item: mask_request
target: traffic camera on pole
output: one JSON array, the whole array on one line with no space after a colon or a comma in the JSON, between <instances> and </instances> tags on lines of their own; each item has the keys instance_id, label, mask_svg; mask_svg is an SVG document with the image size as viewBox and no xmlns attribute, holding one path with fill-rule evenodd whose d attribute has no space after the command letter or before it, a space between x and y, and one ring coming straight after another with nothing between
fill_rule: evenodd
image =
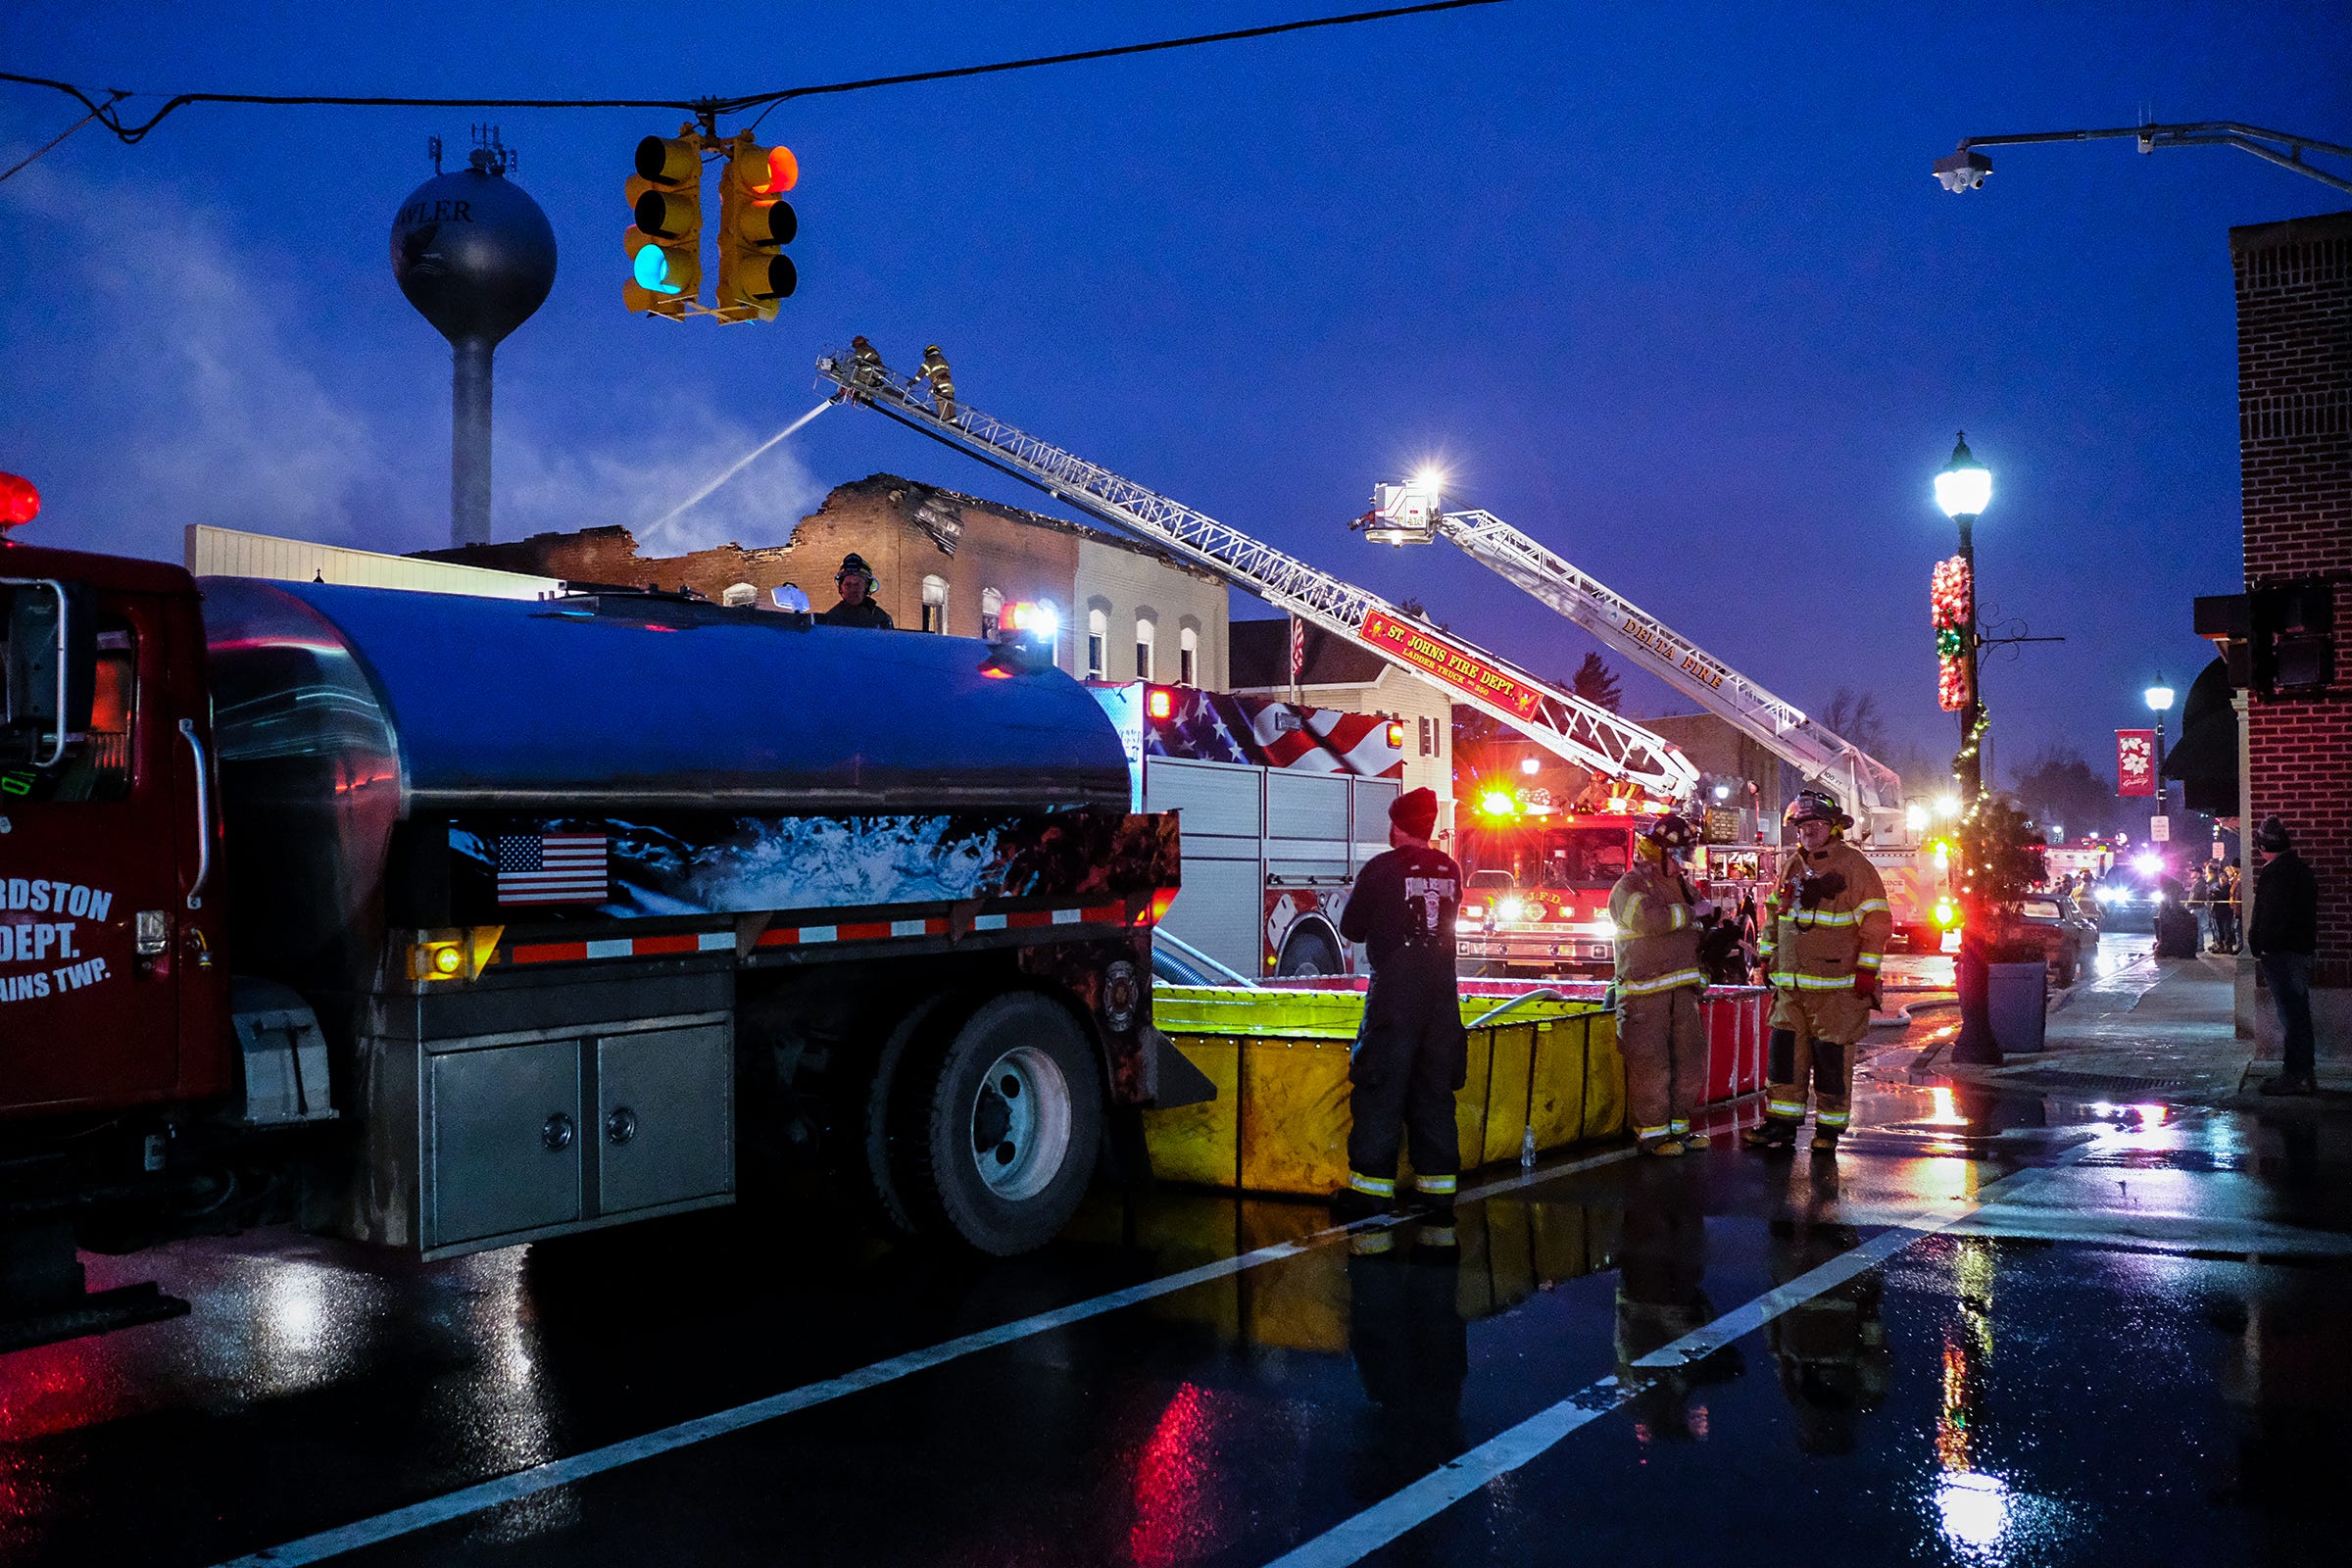
<instances>
[{"instance_id":1,"label":"traffic camera on pole","mask_svg":"<svg viewBox=\"0 0 2352 1568\"><path fill-rule=\"evenodd\" d=\"M797 184L797 160L789 148L760 146L745 131L728 143L731 153L722 181L715 313L722 320L773 319L779 300L791 296L797 285L797 269L781 249L797 235L797 214L783 196Z\"/></svg>"},{"instance_id":2,"label":"traffic camera on pole","mask_svg":"<svg viewBox=\"0 0 2352 1568\"><path fill-rule=\"evenodd\" d=\"M701 272L699 256L701 142L690 124L676 138L645 137L635 153L635 172L624 188L635 220L623 237L631 275L624 285L624 302L630 311L682 318L699 299Z\"/></svg>"}]
</instances>

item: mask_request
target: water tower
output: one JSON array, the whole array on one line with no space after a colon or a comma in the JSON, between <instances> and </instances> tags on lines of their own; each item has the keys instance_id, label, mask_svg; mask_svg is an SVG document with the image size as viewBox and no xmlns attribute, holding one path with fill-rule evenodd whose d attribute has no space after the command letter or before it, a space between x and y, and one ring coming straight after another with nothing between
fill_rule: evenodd
<instances>
[{"instance_id":1,"label":"water tower","mask_svg":"<svg viewBox=\"0 0 2352 1568\"><path fill-rule=\"evenodd\" d=\"M452 544L489 543L490 523L493 355L496 345L532 315L550 293L557 267L556 238L542 209L507 177L514 160L493 127L477 127L466 171L440 173L440 139L431 141L436 174L401 203L391 229L391 265L404 295L453 345Z\"/></svg>"}]
</instances>

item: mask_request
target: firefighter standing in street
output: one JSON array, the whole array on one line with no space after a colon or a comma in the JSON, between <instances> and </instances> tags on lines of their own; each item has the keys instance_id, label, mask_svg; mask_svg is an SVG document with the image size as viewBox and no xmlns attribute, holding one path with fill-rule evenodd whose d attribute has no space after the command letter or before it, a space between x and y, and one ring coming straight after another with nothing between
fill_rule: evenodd
<instances>
[{"instance_id":1,"label":"firefighter standing in street","mask_svg":"<svg viewBox=\"0 0 2352 1568\"><path fill-rule=\"evenodd\" d=\"M1466 1080L1467 1039L1457 1001L1455 922L1462 879L1455 861L1430 845L1439 806L1434 792L1424 787L1401 796L1390 808L1392 849L1364 865L1341 918L1342 936L1369 947L1372 976L1350 1067L1349 1186L1333 1199L1333 1217L1347 1223L1385 1210L1396 1196L1400 1131L1408 1135L1415 1189L1426 1206L1449 1214L1457 1185L1459 1157L1453 1095Z\"/></svg>"},{"instance_id":2,"label":"firefighter standing in street","mask_svg":"<svg viewBox=\"0 0 2352 1568\"><path fill-rule=\"evenodd\" d=\"M1629 1109L1640 1150L1655 1155L1677 1155L1708 1140L1691 1131L1690 1117L1705 1083L1706 1040L1699 1002L1706 982L1699 960L1700 913L1711 906L1690 883L1683 860L1696 838L1686 818L1671 814L1659 818L1636 840L1636 863L1613 885L1608 910L1614 926L1618 1041L1626 1064Z\"/></svg>"},{"instance_id":3,"label":"firefighter standing in street","mask_svg":"<svg viewBox=\"0 0 2352 1568\"><path fill-rule=\"evenodd\" d=\"M1880 968L1893 922L1882 879L1865 856L1839 836L1851 821L1829 796L1807 789L1788 808L1784 821L1797 832L1798 848L1785 862L1768 907L1760 953L1774 992L1767 1058L1766 1118L1742 1136L1750 1148L1791 1149L1805 1112L1807 1080L1813 1087L1815 1122L1812 1150L1832 1152L1847 1124L1854 1052L1881 998Z\"/></svg>"},{"instance_id":4,"label":"firefighter standing in street","mask_svg":"<svg viewBox=\"0 0 2352 1568\"><path fill-rule=\"evenodd\" d=\"M949 366L937 344L926 346L917 376L930 383L940 416L952 420L955 416L955 390Z\"/></svg>"},{"instance_id":5,"label":"firefighter standing in street","mask_svg":"<svg viewBox=\"0 0 2352 1568\"><path fill-rule=\"evenodd\" d=\"M841 601L816 617L818 624L878 629L895 629L894 619L870 597L876 581L871 569L858 554L851 553L844 558L836 579Z\"/></svg>"}]
</instances>

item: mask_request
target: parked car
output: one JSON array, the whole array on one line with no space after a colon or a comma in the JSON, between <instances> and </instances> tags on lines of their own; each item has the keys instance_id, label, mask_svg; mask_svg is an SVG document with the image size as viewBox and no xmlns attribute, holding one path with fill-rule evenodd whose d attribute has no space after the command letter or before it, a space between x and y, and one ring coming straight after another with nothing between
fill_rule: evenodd
<instances>
[{"instance_id":1,"label":"parked car","mask_svg":"<svg viewBox=\"0 0 2352 1568\"><path fill-rule=\"evenodd\" d=\"M2019 906L2019 937L2041 942L2053 984L2061 988L2073 985L2100 942L2100 926L2083 914L2070 896L2031 893Z\"/></svg>"}]
</instances>

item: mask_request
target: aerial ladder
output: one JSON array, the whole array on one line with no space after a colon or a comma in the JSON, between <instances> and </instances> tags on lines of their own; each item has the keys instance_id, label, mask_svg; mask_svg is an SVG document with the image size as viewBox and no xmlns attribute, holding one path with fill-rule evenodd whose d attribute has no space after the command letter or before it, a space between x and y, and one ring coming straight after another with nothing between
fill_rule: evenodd
<instances>
[{"instance_id":1,"label":"aerial ladder","mask_svg":"<svg viewBox=\"0 0 2352 1568\"><path fill-rule=\"evenodd\" d=\"M1698 773L1678 747L1633 722L1549 683L1414 614L1183 505L988 416L959 400L944 415L926 383L898 375L876 361L828 354L817 361L818 374L838 387L837 399L861 404L1201 567L1304 621L1368 651L1528 736L1572 764L1632 785L1664 802L1686 802L1695 791Z\"/></svg>"},{"instance_id":2,"label":"aerial ladder","mask_svg":"<svg viewBox=\"0 0 2352 1568\"><path fill-rule=\"evenodd\" d=\"M1397 545L1427 543L1443 535L1485 565L1611 646L1793 765L1809 784L1832 793L1854 819L1865 841L1889 846L1902 842L1907 832L1900 778L1892 769L1753 682L1524 532L1484 510L1445 511L1438 477L1425 473L1404 484L1379 484L1372 511L1356 523L1372 541Z\"/></svg>"}]
</instances>

